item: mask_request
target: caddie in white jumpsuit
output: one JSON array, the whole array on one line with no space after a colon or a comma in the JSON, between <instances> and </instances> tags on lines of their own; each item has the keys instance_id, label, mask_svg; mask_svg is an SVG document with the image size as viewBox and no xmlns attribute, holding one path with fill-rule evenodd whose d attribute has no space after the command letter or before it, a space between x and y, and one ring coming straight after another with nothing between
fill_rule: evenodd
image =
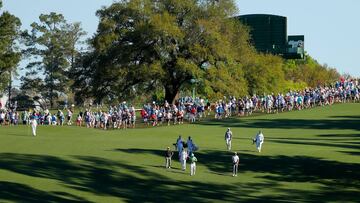
<instances>
[{"instance_id":1,"label":"caddie in white jumpsuit","mask_svg":"<svg viewBox=\"0 0 360 203\"><path fill-rule=\"evenodd\" d=\"M184 148L181 153L180 159L181 167L182 165L182 170L185 171L186 169L186 163L188 156L187 152Z\"/></svg>"},{"instance_id":2,"label":"caddie in white jumpsuit","mask_svg":"<svg viewBox=\"0 0 360 203\"><path fill-rule=\"evenodd\" d=\"M190 174L191 176L195 175L196 171L196 165L197 159L192 152L189 159L190 161Z\"/></svg>"},{"instance_id":3,"label":"caddie in white jumpsuit","mask_svg":"<svg viewBox=\"0 0 360 203\"><path fill-rule=\"evenodd\" d=\"M230 129L229 127L225 133L225 139L228 151L229 150L230 152L231 148L231 144L232 136L232 131L231 133Z\"/></svg>"},{"instance_id":4,"label":"caddie in white jumpsuit","mask_svg":"<svg viewBox=\"0 0 360 203\"><path fill-rule=\"evenodd\" d=\"M32 131L32 135L35 136L36 136L37 121L36 120L34 115L32 116L31 117L30 123L31 125Z\"/></svg>"},{"instance_id":5,"label":"caddie in white jumpsuit","mask_svg":"<svg viewBox=\"0 0 360 203\"><path fill-rule=\"evenodd\" d=\"M262 145L264 141L264 136L262 132L263 131L259 131L255 138L256 146L256 147L259 153L260 152L261 152Z\"/></svg>"}]
</instances>

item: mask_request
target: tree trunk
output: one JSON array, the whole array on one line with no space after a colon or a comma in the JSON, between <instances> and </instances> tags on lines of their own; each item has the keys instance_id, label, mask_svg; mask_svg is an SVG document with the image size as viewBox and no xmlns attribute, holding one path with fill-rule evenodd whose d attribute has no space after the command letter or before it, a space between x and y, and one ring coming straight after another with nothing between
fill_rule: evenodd
<instances>
[{"instance_id":1,"label":"tree trunk","mask_svg":"<svg viewBox=\"0 0 360 203\"><path fill-rule=\"evenodd\" d=\"M51 77L50 92L50 96L49 94L50 98L49 97L50 101L50 109L54 108L53 107L53 103L54 105L53 100L53 96L54 88L53 81L53 77L52 72L50 77Z\"/></svg>"},{"instance_id":2,"label":"tree trunk","mask_svg":"<svg viewBox=\"0 0 360 203\"><path fill-rule=\"evenodd\" d=\"M165 88L165 100L172 104L175 104L176 96L177 96L179 91L179 87L170 85L166 85Z\"/></svg>"},{"instance_id":3,"label":"tree trunk","mask_svg":"<svg viewBox=\"0 0 360 203\"><path fill-rule=\"evenodd\" d=\"M11 98L12 94L11 96L12 82L12 74L11 73L13 72L10 71L10 77L8 91L8 107L10 110L11 106Z\"/></svg>"}]
</instances>

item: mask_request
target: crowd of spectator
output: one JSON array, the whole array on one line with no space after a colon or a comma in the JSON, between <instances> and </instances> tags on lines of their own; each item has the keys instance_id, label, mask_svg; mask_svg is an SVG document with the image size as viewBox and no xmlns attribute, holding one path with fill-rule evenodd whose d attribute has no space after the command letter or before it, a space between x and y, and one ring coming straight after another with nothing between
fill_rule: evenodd
<instances>
[{"instance_id":1,"label":"crowd of spectator","mask_svg":"<svg viewBox=\"0 0 360 203\"><path fill-rule=\"evenodd\" d=\"M0 103L0 125L15 125L22 124L27 125L32 117L36 119L39 125L56 125L60 126L67 125L86 126L87 128L114 129L118 129L135 128L137 113L141 118L142 122L146 125L150 126L183 124L185 121L192 123L214 114L214 119L222 119L234 116L250 116L253 112L274 113L306 109L318 106L326 106L336 103L355 102L359 102L360 96L359 90L360 85L358 80L341 80L332 85L323 87L309 88L299 91L291 91L281 94L269 94L248 96L237 98L233 96L226 97L213 103L204 98L183 97L179 99L173 104L166 101L161 104L155 102L144 104L141 108L137 109L132 105L128 105L126 101L116 105L110 106L107 110L103 110L100 106L85 109L84 111L80 111L74 116L73 107L62 110L52 113L47 109L40 111L17 111L16 108L10 109L5 108Z\"/></svg>"}]
</instances>

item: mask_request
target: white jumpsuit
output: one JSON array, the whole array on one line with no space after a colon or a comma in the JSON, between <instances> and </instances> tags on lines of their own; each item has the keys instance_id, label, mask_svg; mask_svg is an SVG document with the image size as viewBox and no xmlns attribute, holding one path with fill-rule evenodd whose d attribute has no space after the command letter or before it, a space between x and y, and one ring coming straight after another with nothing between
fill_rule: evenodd
<instances>
[{"instance_id":1,"label":"white jumpsuit","mask_svg":"<svg viewBox=\"0 0 360 203\"><path fill-rule=\"evenodd\" d=\"M185 172L186 168L186 161L188 156L186 150L183 150L181 153L180 160L182 168L182 170L184 170Z\"/></svg>"},{"instance_id":2,"label":"white jumpsuit","mask_svg":"<svg viewBox=\"0 0 360 203\"><path fill-rule=\"evenodd\" d=\"M258 133L260 134L257 134L256 139L256 147L259 153L260 152L261 152L262 145L264 141L264 135L262 133Z\"/></svg>"},{"instance_id":3,"label":"white jumpsuit","mask_svg":"<svg viewBox=\"0 0 360 203\"><path fill-rule=\"evenodd\" d=\"M37 136L36 135L37 122L36 119L33 119L29 122L31 123L32 133L33 136Z\"/></svg>"}]
</instances>

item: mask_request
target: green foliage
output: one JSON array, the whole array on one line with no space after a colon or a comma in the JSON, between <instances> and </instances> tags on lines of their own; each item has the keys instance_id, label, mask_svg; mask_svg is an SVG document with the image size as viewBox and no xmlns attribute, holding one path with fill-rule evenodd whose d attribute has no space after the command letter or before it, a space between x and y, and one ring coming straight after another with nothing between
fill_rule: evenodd
<instances>
[{"instance_id":1,"label":"green foliage","mask_svg":"<svg viewBox=\"0 0 360 203\"><path fill-rule=\"evenodd\" d=\"M164 101L165 97L164 92L162 91L157 90L159 91L155 91L154 95L153 93L151 100L152 99L151 101L155 101L157 103L162 103ZM149 100L145 101L144 102L144 103L149 102Z\"/></svg>"},{"instance_id":2,"label":"green foliage","mask_svg":"<svg viewBox=\"0 0 360 203\"><path fill-rule=\"evenodd\" d=\"M23 94L20 94L14 97L13 100L19 102L17 103L18 107L17 109L18 111L32 109L36 106L34 106L33 98L30 98L27 94L21 93Z\"/></svg>"},{"instance_id":3,"label":"green foliage","mask_svg":"<svg viewBox=\"0 0 360 203\"><path fill-rule=\"evenodd\" d=\"M304 82L296 82L289 80L288 79L285 83L285 91L301 91L308 87L310 87Z\"/></svg>"},{"instance_id":4,"label":"green foliage","mask_svg":"<svg viewBox=\"0 0 360 203\"><path fill-rule=\"evenodd\" d=\"M20 62L21 54L18 48L17 44L19 36L21 23L19 19L10 13L5 11L1 13L0 18L0 93L7 86L10 79L11 73L16 71L17 64ZM0 0L0 8L1 10L2 3Z\"/></svg>"},{"instance_id":5,"label":"green foliage","mask_svg":"<svg viewBox=\"0 0 360 203\"><path fill-rule=\"evenodd\" d=\"M308 87L314 87L319 85L323 85L330 84L334 82L339 79L340 75L336 70L337 69L327 67L327 65L320 65L318 62L308 55L306 55L306 60L288 60L284 65L284 69L286 78L294 82L303 83L307 84Z\"/></svg>"},{"instance_id":6,"label":"green foliage","mask_svg":"<svg viewBox=\"0 0 360 203\"><path fill-rule=\"evenodd\" d=\"M266 55L258 54L260 55L255 55L253 60L248 62L244 68L245 72L245 77L248 82L249 89L248 93L251 95L254 94L275 93L282 92L285 88L285 80L284 73L282 68L283 64L283 60L280 57L271 55Z\"/></svg>"},{"instance_id":7,"label":"green foliage","mask_svg":"<svg viewBox=\"0 0 360 203\"><path fill-rule=\"evenodd\" d=\"M165 92L165 99L172 102L180 90L191 86L191 80L197 80L201 91L210 94L214 97L222 92L228 94L240 95L247 91L246 82L243 77L243 72L239 62L251 48L247 42L248 36L246 29L230 18L237 11L233 1L229 0L219 1L206 1L186 0L182 1L168 0L152 1L135 0L114 3L110 7L101 9L97 13L100 19L98 30L91 42L95 52L89 54L91 60L84 63L92 68L82 67L83 75L87 75L90 81L86 84L94 95L99 101L108 96L119 99L130 97L153 90L155 86L161 86ZM229 84L238 88L229 88Z\"/></svg>"},{"instance_id":8,"label":"green foliage","mask_svg":"<svg viewBox=\"0 0 360 203\"><path fill-rule=\"evenodd\" d=\"M246 95L248 90L247 82L244 78L244 74L241 67L239 63L227 64L222 63L218 62L216 68L209 68L208 73L205 77L204 83L206 84L201 83L201 90L206 97L212 100L217 99L223 98L223 96L237 96L235 97Z\"/></svg>"},{"instance_id":9,"label":"green foliage","mask_svg":"<svg viewBox=\"0 0 360 203\"><path fill-rule=\"evenodd\" d=\"M82 30L79 23L68 24L62 15L53 12L49 14L43 14L39 16L40 23L35 22L31 24L32 29L30 33L24 32L23 36L27 47L25 51L31 62L25 67L28 71L25 77L22 78L23 83L22 88L26 90L31 90L31 92L38 94L40 93L43 98L50 102L50 106L53 107L54 101L61 94L69 92L70 81L69 76L69 70L75 59L77 53L76 49L76 45L80 38L85 34Z\"/></svg>"},{"instance_id":10,"label":"green foliage","mask_svg":"<svg viewBox=\"0 0 360 203\"><path fill-rule=\"evenodd\" d=\"M307 87L314 87L321 85L331 84L339 78L339 74L336 69L330 68L325 65L321 65L309 56L306 56L306 60L284 60L278 56L258 54L253 53L248 55L249 57L243 62L244 66L245 78L247 81L249 94L277 93L292 90L301 90Z\"/></svg>"},{"instance_id":11,"label":"green foliage","mask_svg":"<svg viewBox=\"0 0 360 203\"><path fill-rule=\"evenodd\" d=\"M74 95L74 100L78 103L83 103L87 98L96 99L96 103L104 101L111 103L138 98L150 98L153 94L172 102L180 91L188 92L195 88L198 94L211 99L218 99L224 96L243 96L251 94L276 93L294 89L298 89L331 83L339 77L336 70L320 64L309 56L304 60L284 60L277 56L257 53L249 42L249 29L233 18L237 10L233 0L185 0L181 1L171 0L128 0L114 3L97 11L100 20L96 34L89 40L91 51L82 54L76 49L84 33L79 23L68 24L61 14L51 13L47 15L40 15L40 23L33 23L31 33L24 33L26 49L25 53L29 60L27 76L23 78L22 88L34 96L39 94L52 105L59 95ZM14 57L13 63L7 63L9 68L17 64L18 59ZM6 78L7 72L1 73ZM0 57L0 68L1 60L6 57Z\"/></svg>"},{"instance_id":12,"label":"green foliage","mask_svg":"<svg viewBox=\"0 0 360 203\"><path fill-rule=\"evenodd\" d=\"M155 91L164 91L166 100L173 102L180 90L184 91L196 88L197 93L211 99L218 99L224 96L244 96L250 94L277 93L293 88L297 89L307 86L314 86L331 82L338 76L336 71L320 65L308 56L305 61L297 60L291 60L285 61L278 56L260 54L256 52L249 42L249 29L238 21L231 18L236 11L233 1L197 1L193 0L179 1L164 0L156 1L133 0L115 3L96 12L100 19L97 32L91 40L92 52L87 54L82 58L83 62L78 65L74 70L76 77L74 87L80 91L76 94L85 97L93 96L99 102L105 98L118 100L131 99L144 93L158 94Z\"/></svg>"}]
</instances>

